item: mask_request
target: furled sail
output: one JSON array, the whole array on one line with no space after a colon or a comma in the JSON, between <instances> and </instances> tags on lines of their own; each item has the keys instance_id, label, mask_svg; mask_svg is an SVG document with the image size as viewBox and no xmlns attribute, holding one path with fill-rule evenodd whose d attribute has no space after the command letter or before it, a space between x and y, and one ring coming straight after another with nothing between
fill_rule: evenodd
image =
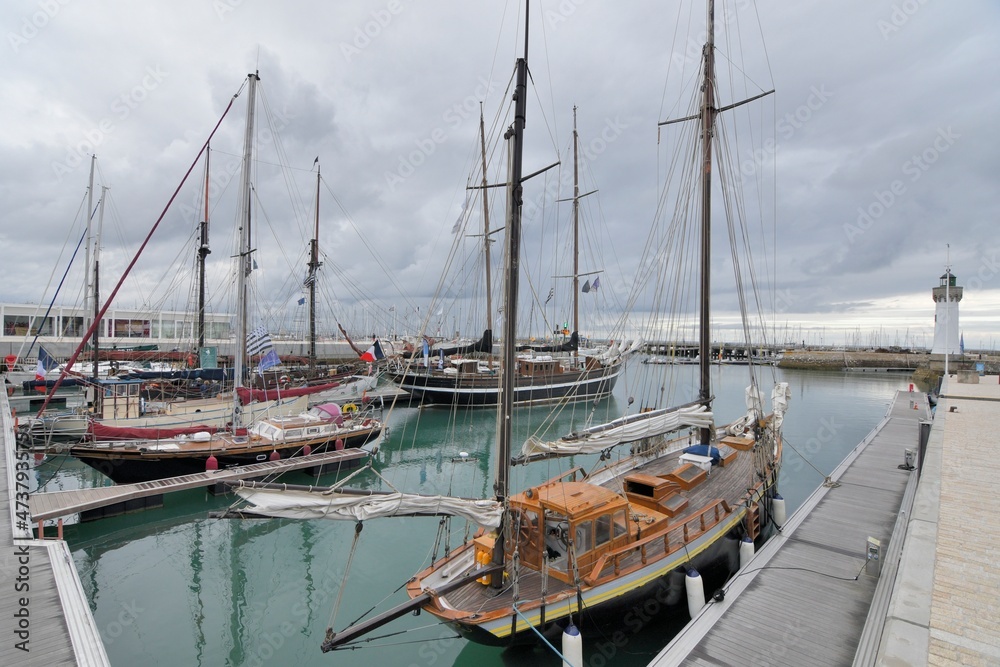
<instances>
[{"instance_id":1,"label":"furled sail","mask_svg":"<svg viewBox=\"0 0 1000 667\"><path fill-rule=\"evenodd\" d=\"M251 513L274 517L297 519L330 519L362 521L376 517L450 515L462 517L492 530L499 526L503 506L495 500L482 499L477 500L443 496L431 496L395 492L391 493L363 495L325 490L312 491L297 489L263 488L247 485L234 488L235 492L252 505L245 510Z\"/></svg>"},{"instance_id":2,"label":"furled sail","mask_svg":"<svg viewBox=\"0 0 1000 667\"><path fill-rule=\"evenodd\" d=\"M591 427L565 436L555 441L543 441L533 437L529 438L522 447L522 457L526 459L545 455L567 455L599 452L610 447L664 434L686 428L708 428L712 426L713 414L706 406L698 404L687 406L649 411L623 417L607 423Z\"/></svg>"}]
</instances>

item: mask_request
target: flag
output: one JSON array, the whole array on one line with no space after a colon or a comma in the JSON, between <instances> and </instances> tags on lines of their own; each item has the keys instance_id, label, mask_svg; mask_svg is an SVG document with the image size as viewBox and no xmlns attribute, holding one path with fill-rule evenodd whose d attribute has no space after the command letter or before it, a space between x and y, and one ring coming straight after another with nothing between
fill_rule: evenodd
<instances>
[{"instance_id":1,"label":"flag","mask_svg":"<svg viewBox=\"0 0 1000 667\"><path fill-rule=\"evenodd\" d=\"M303 282L303 286L308 287L316 282L316 277L315 270L310 270Z\"/></svg>"},{"instance_id":2,"label":"flag","mask_svg":"<svg viewBox=\"0 0 1000 667\"><path fill-rule=\"evenodd\" d=\"M385 357L380 342L376 339L374 342L360 357L361 361L374 362Z\"/></svg>"},{"instance_id":3,"label":"flag","mask_svg":"<svg viewBox=\"0 0 1000 667\"><path fill-rule=\"evenodd\" d=\"M599 288L599 277L596 277L592 285L592 289L595 290Z\"/></svg>"},{"instance_id":4,"label":"flag","mask_svg":"<svg viewBox=\"0 0 1000 667\"><path fill-rule=\"evenodd\" d=\"M47 371L52 369L58 366L58 364L47 352L43 347L39 346L38 361L36 371L36 380L40 381L44 381L46 376Z\"/></svg>"},{"instance_id":5,"label":"flag","mask_svg":"<svg viewBox=\"0 0 1000 667\"><path fill-rule=\"evenodd\" d=\"M429 367L429 347L426 338L423 341L423 350L424 366L425 368Z\"/></svg>"},{"instance_id":6,"label":"flag","mask_svg":"<svg viewBox=\"0 0 1000 667\"><path fill-rule=\"evenodd\" d=\"M581 290L584 293L589 293L591 290L591 285L589 280L587 280L583 286Z\"/></svg>"},{"instance_id":7,"label":"flag","mask_svg":"<svg viewBox=\"0 0 1000 667\"><path fill-rule=\"evenodd\" d=\"M261 358L258 367L258 374L262 376L265 370L274 366L281 364L281 359L272 346Z\"/></svg>"},{"instance_id":8,"label":"flag","mask_svg":"<svg viewBox=\"0 0 1000 667\"><path fill-rule=\"evenodd\" d=\"M964 334L963 332L961 335L960 333L960 354L965 354Z\"/></svg>"},{"instance_id":9,"label":"flag","mask_svg":"<svg viewBox=\"0 0 1000 667\"><path fill-rule=\"evenodd\" d=\"M259 354L272 347L272 343L267 331L263 325L261 325L249 332L246 339L247 354L251 356Z\"/></svg>"},{"instance_id":10,"label":"flag","mask_svg":"<svg viewBox=\"0 0 1000 667\"><path fill-rule=\"evenodd\" d=\"M297 304L300 305L304 305L306 300L303 296L302 298L298 299Z\"/></svg>"},{"instance_id":11,"label":"flag","mask_svg":"<svg viewBox=\"0 0 1000 667\"><path fill-rule=\"evenodd\" d=\"M460 231L463 221L465 217L469 202L470 195L468 193L459 215L458 218L454 224L452 229L452 233L456 233Z\"/></svg>"},{"instance_id":12,"label":"flag","mask_svg":"<svg viewBox=\"0 0 1000 667\"><path fill-rule=\"evenodd\" d=\"M554 288L550 288L547 297L545 301L545 304L547 304L551 301L554 296Z\"/></svg>"}]
</instances>

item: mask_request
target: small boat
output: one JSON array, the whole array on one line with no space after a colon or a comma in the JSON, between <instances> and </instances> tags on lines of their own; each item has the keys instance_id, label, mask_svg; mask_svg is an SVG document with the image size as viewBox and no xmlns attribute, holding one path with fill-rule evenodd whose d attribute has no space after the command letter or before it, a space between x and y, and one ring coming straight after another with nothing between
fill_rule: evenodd
<instances>
[{"instance_id":1,"label":"small boat","mask_svg":"<svg viewBox=\"0 0 1000 667\"><path fill-rule=\"evenodd\" d=\"M136 483L266 461L361 446L370 443L376 445L382 430L381 422L371 409L342 411L337 404L322 404L297 415L269 417L254 421L245 431L211 433L207 431L153 439L102 441L74 445L69 450L70 454L118 483Z\"/></svg>"}]
</instances>

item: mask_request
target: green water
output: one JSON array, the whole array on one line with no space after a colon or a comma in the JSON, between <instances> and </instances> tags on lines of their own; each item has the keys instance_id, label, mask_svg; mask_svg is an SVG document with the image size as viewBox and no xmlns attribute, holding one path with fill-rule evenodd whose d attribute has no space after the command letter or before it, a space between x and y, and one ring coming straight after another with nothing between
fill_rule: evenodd
<instances>
[{"instance_id":1,"label":"green water","mask_svg":"<svg viewBox=\"0 0 1000 667\"><path fill-rule=\"evenodd\" d=\"M433 665L559 665L557 657L543 649L500 650L466 643L428 614L404 616L373 634L382 636L357 650L322 655L319 648L326 626L342 628L377 604L376 614L407 598L398 587L430 561L438 523L434 518L379 519L367 522L358 540L346 585L342 587L355 533L353 523L279 520L214 520L206 514L233 501L209 496L204 489L167 495L163 509L66 528L66 538L113 665L393 665L429 667ZM882 418L896 390L907 387L907 376L778 371L779 379L790 382L793 394L785 424L786 447L780 488L792 512L823 479L796 451L801 452L826 475ZM451 414L447 411L405 409L391 414L391 434L373 467L399 490L480 497L491 494L495 413L485 410ZM623 633L614 637L586 637L585 656L588 665L646 665L684 622L654 617L639 607L623 617ZM103 477L75 461L60 458L42 463L35 474L50 490L104 484ZM725 366L714 369L719 419L733 418L742 413L746 369ZM628 399L625 377L613 398L594 406L577 406L559 415L552 428L560 432L584 424L590 412L619 414ZM566 461L516 468L511 479L513 490L548 478L565 469ZM546 411L525 409L517 412L515 444L544 417ZM372 471L365 471L351 485L387 488ZM465 539L464 526L457 520L448 541L453 548ZM683 385L693 389L694 367L677 368ZM288 482L310 483L304 473L286 474ZM597 458L590 455L572 462L590 468ZM638 363L629 372L642 373Z\"/></svg>"}]
</instances>

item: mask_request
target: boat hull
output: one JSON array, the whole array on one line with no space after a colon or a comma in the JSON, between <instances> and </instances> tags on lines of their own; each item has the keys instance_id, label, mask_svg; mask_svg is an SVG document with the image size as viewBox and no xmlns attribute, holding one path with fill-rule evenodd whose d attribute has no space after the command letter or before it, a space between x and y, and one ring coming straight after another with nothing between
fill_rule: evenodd
<instances>
[{"instance_id":1,"label":"boat hull","mask_svg":"<svg viewBox=\"0 0 1000 667\"><path fill-rule=\"evenodd\" d=\"M277 452L282 459L302 455L303 442L290 444L268 447L266 453L257 448L244 452L231 451L223 452L174 453L142 451L142 448L110 448L103 450L94 448L74 447L69 450L71 455L119 484L138 483L204 472L208 456L215 455L220 470L268 461L272 451ZM373 429L343 438L343 448L359 447L377 438L381 431ZM310 445L312 454L334 450L337 443L331 439L321 443Z\"/></svg>"},{"instance_id":2,"label":"boat hull","mask_svg":"<svg viewBox=\"0 0 1000 667\"><path fill-rule=\"evenodd\" d=\"M470 375L466 374L454 375L418 372L398 374L390 378L415 399L427 404L470 406L496 406L499 401L499 376L486 374ZM517 405L554 403L565 399L578 400L590 400L609 396L616 385L623 364L617 364L607 367L577 372L538 376L517 376L514 400Z\"/></svg>"}]
</instances>

